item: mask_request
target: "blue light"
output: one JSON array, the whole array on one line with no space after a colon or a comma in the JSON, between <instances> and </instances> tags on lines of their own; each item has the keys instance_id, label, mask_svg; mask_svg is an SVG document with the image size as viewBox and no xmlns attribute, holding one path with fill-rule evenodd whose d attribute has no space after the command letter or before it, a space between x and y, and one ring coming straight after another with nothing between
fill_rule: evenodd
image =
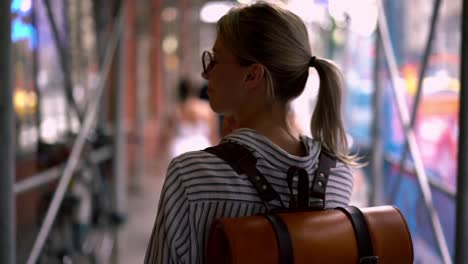
<instances>
[{"instance_id":1,"label":"blue light","mask_svg":"<svg viewBox=\"0 0 468 264\"><path fill-rule=\"evenodd\" d=\"M15 12L19 11L21 6L22 0L13 0L11 4L11 12Z\"/></svg>"},{"instance_id":2,"label":"blue light","mask_svg":"<svg viewBox=\"0 0 468 264\"><path fill-rule=\"evenodd\" d=\"M32 4L31 0L12 0L11 7L10 9L12 13L18 13L25 14L29 13L30 10L31 12Z\"/></svg>"},{"instance_id":3,"label":"blue light","mask_svg":"<svg viewBox=\"0 0 468 264\"><path fill-rule=\"evenodd\" d=\"M25 24L22 20L17 18L12 21L12 27L11 38L12 42L16 42L22 40L29 40L29 45L31 49L35 49L37 45L36 37L36 31L33 26L29 24Z\"/></svg>"}]
</instances>

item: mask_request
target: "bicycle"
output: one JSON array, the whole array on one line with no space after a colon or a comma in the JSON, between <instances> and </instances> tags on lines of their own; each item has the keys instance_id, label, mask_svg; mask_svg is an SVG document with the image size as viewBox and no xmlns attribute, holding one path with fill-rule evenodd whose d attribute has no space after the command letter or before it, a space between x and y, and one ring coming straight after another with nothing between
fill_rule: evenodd
<instances>
[{"instance_id":1,"label":"bicycle","mask_svg":"<svg viewBox=\"0 0 468 264\"><path fill-rule=\"evenodd\" d=\"M84 158L74 176L74 180L70 183L69 190L65 196L49 235L47 242L39 259L38 263L109 263L115 243L115 231L126 218L115 210L112 201L112 196L110 181L112 177L112 171L113 161L112 157L97 163L90 158L92 152L106 146L112 146L112 136L97 130L95 135L89 138L83 153ZM69 153L66 143L51 145L49 149L51 157L58 157L57 153ZM42 196L41 213L46 214L44 209L50 202L53 195L53 190L49 189ZM45 162L46 159L39 159L47 165L56 164L56 160ZM61 148L61 152L56 150Z\"/></svg>"}]
</instances>

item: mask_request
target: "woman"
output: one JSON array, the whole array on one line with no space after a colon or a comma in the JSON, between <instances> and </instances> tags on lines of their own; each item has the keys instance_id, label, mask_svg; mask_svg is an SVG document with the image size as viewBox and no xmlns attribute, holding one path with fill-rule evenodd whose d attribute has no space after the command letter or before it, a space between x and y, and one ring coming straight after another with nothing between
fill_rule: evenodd
<instances>
[{"instance_id":1,"label":"woman","mask_svg":"<svg viewBox=\"0 0 468 264\"><path fill-rule=\"evenodd\" d=\"M325 202L327 208L348 205L354 182L349 166L356 164L347 152L347 144L341 116L341 77L337 68L328 61L314 57L311 53L306 27L299 17L289 11L268 3L258 3L232 10L217 22L217 38L212 52L203 52L203 77L207 80L210 105L214 111L234 118L237 129L224 137L222 141L234 141L247 147L258 160L257 167L280 195L284 203L288 205L289 193L286 178L287 171L292 165L303 168L313 177L321 147L325 147L336 155L339 161L330 173ZM196 151L184 154L174 159L169 166L162 192L156 221L146 255L145 263L204 263L206 241L210 225L214 219L222 217L236 217L260 213L266 211L254 188L245 175L237 175L230 166L215 156L203 151ZM317 105L311 120L311 131L314 139L296 135L288 121L290 102L302 93L311 67L318 72L320 83Z\"/></svg>"}]
</instances>

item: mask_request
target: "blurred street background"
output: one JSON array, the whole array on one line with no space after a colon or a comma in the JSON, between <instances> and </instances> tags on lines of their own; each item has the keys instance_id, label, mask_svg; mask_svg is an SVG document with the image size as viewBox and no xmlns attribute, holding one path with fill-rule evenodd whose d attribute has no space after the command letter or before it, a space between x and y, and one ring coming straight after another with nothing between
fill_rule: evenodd
<instances>
[{"instance_id":1,"label":"blurred street background","mask_svg":"<svg viewBox=\"0 0 468 264\"><path fill-rule=\"evenodd\" d=\"M170 159L184 151L203 148L217 142L221 136L221 117L210 111L207 101L206 83L201 77L202 66L201 55L204 50L211 50L216 36L216 21L232 7L253 2L248 0L11 0L3 0L0 7L0 166L0 263L142 263L156 214L160 191ZM354 171L355 183L352 203L362 207L386 204L396 205L406 218L413 238L416 263L468 263L468 253L460 250L468 244L468 232L463 223L468 223L468 190L466 121L461 110L468 101L462 90L468 61L462 26L464 1L460 0L277 0L305 20L314 55L334 60L342 70L346 87L343 112L351 151L361 156L367 165ZM301 133L308 135L318 87L318 77L312 68L305 92L293 102L294 113Z\"/></svg>"}]
</instances>

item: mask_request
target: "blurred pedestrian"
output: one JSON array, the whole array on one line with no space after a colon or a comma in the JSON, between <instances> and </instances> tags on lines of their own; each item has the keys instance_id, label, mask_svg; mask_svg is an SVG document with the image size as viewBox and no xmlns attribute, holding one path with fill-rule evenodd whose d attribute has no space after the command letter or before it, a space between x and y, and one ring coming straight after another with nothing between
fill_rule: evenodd
<instances>
[{"instance_id":1,"label":"blurred pedestrian","mask_svg":"<svg viewBox=\"0 0 468 264\"><path fill-rule=\"evenodd\" d=\"M171 159L179 155L190 151L199 150L217 144L219 140L218 125L216 114L211 109L206 101L199 99L198 94L192 83L189 82L188 79L182 79L178 86L178 103L176 109L175 118L173 122L174 130L174 135L169 146L169 155Z\"/></svg>"}]
</instances>

